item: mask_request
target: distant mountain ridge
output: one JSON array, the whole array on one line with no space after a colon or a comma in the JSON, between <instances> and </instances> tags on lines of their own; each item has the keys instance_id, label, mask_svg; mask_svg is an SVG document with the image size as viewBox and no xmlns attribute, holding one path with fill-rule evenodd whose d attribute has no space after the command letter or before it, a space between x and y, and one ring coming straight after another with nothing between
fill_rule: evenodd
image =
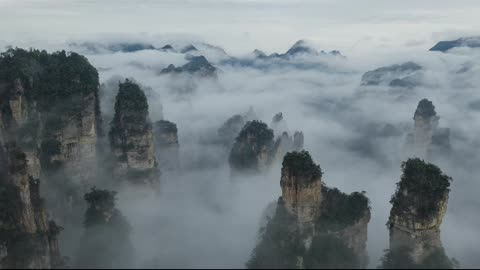
<instances>
[{"instance_id":1,"label":"distant mountain ridge","mask_svg":"<svg viewBox=\"0 0 480 270\"><path fill-rule=\"evenodd\" d=\"M456 39L458 40L442 41L438 42L435 46L430 49L430 51L435 51L446 52L454 48L462 47L475 48L480 48L480 36L475 36L477 37L467 37Z\"/></svg>"}]
</instances>

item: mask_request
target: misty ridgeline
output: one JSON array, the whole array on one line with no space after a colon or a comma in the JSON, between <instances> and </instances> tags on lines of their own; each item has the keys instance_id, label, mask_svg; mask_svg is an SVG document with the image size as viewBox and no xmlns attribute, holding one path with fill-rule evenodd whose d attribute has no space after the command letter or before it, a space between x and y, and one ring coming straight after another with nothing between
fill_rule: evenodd
<instances>
[{"instance_id":1,"label":"misty ridgeline","mask_svg":"<svg viewBox=\"0 0 480 270\"><path fill-rule=\"evenodd\" d=\"M214 116L220 121L205 121L201 109L209 110L209 103L223 102L224 97L214 100L212 93L199 93L205 85L220 88L224 77L239 81L232 74L236 69L261 70L266 77L275 75L273 64L307 72L326 67L322 64L302 62L308 56L346 61L339 51L319 52L298 41L287 53L267 55L257 50L252 58L224 58L214 62L224 70L214 66L193 44L179 50L170 45L160 48L139 44L121 44L114 46L83 44L93 59L99 53L131 53L150 51L185 55L186 63L151 69L139 63L128 62L131 70L146 70L166 83L171 104L158 102L155 90L146 86L150 82L115 75L100 82L99 71L109 74L109 69L96 69L83 55L61 51L52 53L36 50L8 49L0 57L0 268L52 268L75 267L100 268L218 267L277 268L456 268L459 263L445 253L439 231L447 211L452 178L431 162L443 164L455 155L465 155L451 145L450 129L438 127L440 118L432 101L423 98L410 105L417 109L408 113L414 117L400 120L407 125L394 123L376 124L358 119L353 123L347 120L370 96L371 89L386 88L387 99L410 102L409 95L426 83L424 67L412 62L375 69L364 74L355 96L334 100L303 100L305 107L293 107L297 111L304 111L315 102L316 110L309 110L310 119L292 131L281 106L267 111L268 102L252 103L241 95L235 102L246 108L243 112L225 109ZM381 191L392 195L389 217L379 222L388 225L375 233L388 235L388 245L380 258L372 259L369 246L369 222L376 217L374 200L364 189L347 193L337 188L329 173L329 166L320 166L316 159L334 167L338 165L360 184L381 174L376 171L368 176L354 173L364 165L347 164L354 160L367 160L386 170L394 169L396 188ZM312 111L318 114L335 115L335 121L345 121L359 136L348 138L340 136L314 137L313 126L329 134L342 127L330 120L312 121ZM165 116L178 119L177 123L164 119L163 107L180 105L182 112ZM400 150L393 156L381 146L397 144ZM211 99L190 112L184 106L194 107L195 100ZM357 158L343 162L341 152ZM215 95L226 95L224 88Z\"/></svg>"}]
</instances>

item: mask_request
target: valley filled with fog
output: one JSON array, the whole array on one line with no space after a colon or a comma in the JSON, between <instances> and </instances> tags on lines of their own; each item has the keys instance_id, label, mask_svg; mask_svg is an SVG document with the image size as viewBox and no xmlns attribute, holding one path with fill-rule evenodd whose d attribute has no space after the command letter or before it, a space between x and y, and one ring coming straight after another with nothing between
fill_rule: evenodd
<instances>
[{"instance_id":1,"label":"valley filled with fog","mask_svg":"<svg viewBox=\"0 0 480 270\"><path fill-rule=\"evenodd\" d=\"M456 40L473 34L467 22L479 8L477 3L469 12L456 9L443 19L438 18L453 7L442 2L429 13L428 6L432 1L420 1L418 10L410 14L406 4L394 3L392 7L374 0L376 16L365 18L349 10L344 16L342 4L328 4L320 13L325 16L317 20L308 7L321 9L321 4L310 2L291 11L293 3L284 0L274 8L267 10L273 1L230 2L245 13L247 23L241 24L242 16L224 3L209 1L204 5L192 0L192 16L179 23L184 5L168 1L152 5L162 11L171 7L172 13L150 10L148 0L139 9L148 15L133 15L133 4L114 8L123 18L109 14L102 16L111 0L99 5L75 3L75 8L58 7L58 3L45 1L45 9L51 8L52 18L65 18L66 26L52 27L52 33L30 33L27 26L17 23L18 34L1 26L6 35L0 38L1 52L11 48L37 49L52 52L63 50L83 55L98 72L100 85L98 95L103 130L108 134L115 115L115 100L121 83L127 79L139 85L148 101L148 116L153 123L164 119L175 123L178 130L178 154L173 170L159 163L160 172L158 189L119 184L102 172L88 187L117 190L117 207L130 223L134 260L130 263L137 268L244 268L258 242L259 231L272 211L269 207L283 194L280 184L283 156L274 158L270 167L258 173L235 174L228 161L236 135L224 142L219 130L232 116L240 115L249 120L260 120L273 129L275 140L285 132L292 136L297 130L304 133L304 148L323 172L322 181L348 194L363 191L370 201L371 217L368 227L368 268L378 267L385 250L389 248L389 231L386 225L392 206L390 202L400 180L402 162L417 155L408 145L408 139L415 129L414 115L421 99L429 99L435 107L439 128L448 128L449 151L441 151L424 158L452 177L447 211L441 227L441 237L446 255L455 258L462 268L478 267L480 244L479 190L480 150L480 38ZM70 227L58 222L65 228L59 236L61 253L75 262L82 229L80 221ZM17 6L5 4L6 10L22 9L21 18L34 17L42 12L38 4L24 3ZM49 205L59 204L49 194L49 187L42 184L41 193ZM457 40L451 47L431 50L439 41ZM92 8L92 23L83 18ZM108 148L108 135L98 139ZM108 171L107 166L98 160L96 166ZM274 28L277 22L279 27L290 25L287 31ZM282 113L282 120L273 121L277 113ZM214 7L221 15L215 15L208 7ZM457 20L461 30L453 32ZM85 30L76 32L83 21ZM74 213L81 220L84 213ZM157 158L161 150L155 145ZM152 18L163 16L158 23Z\"/></svg>"}]
</instances>

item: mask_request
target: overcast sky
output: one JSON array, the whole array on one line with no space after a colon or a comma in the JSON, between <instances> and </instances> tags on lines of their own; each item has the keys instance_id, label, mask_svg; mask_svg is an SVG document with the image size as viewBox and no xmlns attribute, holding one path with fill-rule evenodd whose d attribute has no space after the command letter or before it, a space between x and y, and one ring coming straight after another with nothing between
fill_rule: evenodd
<instances>
[{"instance_id":1,"label":"overcast sky","mask_svg":"<svg viewBox=\"0 0 480 270\"><path fill-rule=\"evenodd\" d=\"M440 39L479 34L480 24L480 0L459 0L455 1L435 0L303 0L172 0L158 1L150 0L136 1L114 0L0 0L0 45L12 44L22 46L33 44L48 44L67 40L119 34L139 34L164 37L183 37L200 39L223 47L232 53L244 53L258 47L268 52L285 50L298 39L309 39L325 49L338 49L348 54L361 53L374 50L424 50L429 48Z\"/></svg>"}]
</instances>

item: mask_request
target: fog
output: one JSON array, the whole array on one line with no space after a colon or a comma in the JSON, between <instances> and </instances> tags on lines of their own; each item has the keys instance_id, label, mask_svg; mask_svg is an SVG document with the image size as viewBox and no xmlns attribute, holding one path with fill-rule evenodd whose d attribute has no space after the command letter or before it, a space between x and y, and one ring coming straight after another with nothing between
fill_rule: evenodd
<instances>
[{"instance_id":1,"label":"fog","mask_svg":"<svg viewBox=\"0 0 480 270\"><path fill-rule=\"evenodd\" d=\"M71 50L84 54L99 71L101 83L105 83L100 93L103 117L107 120L112 117L117 82L123 78L130 78L141 84L147 95L151 121L166 119L178 125L181 170L177 172L162 172L160 194L129 187L118 188L118 207L133 226L132 238L136 252L135 267L208 268L243 268L257 242L257 235L266 206L280 197L280 159L265 174L232 178L228 162L228 149L215 143L218 128L231 116L245 113L252 107L260 120L270 125L273 115L282 111L289 132L304 131L305 147L325 173L322 181L345 192L366 191L371 202L372 212L367 245L371 267L376 267L388 244L387 221L391 205L389 201L401 176L400 164L410 156L405 149L406 135L413 130L413 116L418 103L424 97L434 102L441 126L451 128L452 155L434 157L433 162L453 178L447 212L440 232L447 256L456 258L462 267L477 267L480 263L480 251L479 182L480 116L480 50L464 48L442 53L427 51L439 40L474 35L480 24L478 18L480 4L475 1L398 1L304 1L300 6L290 1L210 1L143 1L138 7L125 1L65 1L1 1L0 6L0 45ZM159 47L170 44L180 47L192 43L217 69L217 78L159 75L161 70L171 64L181 66L187 62L184 54L154 50L94 53L81 46L72 46L73 42L107 44L122 42L143 42ZM367 71L412 60L423 67L419 84L413 88L393 89L387 85L361 86L362 75ZM253 59L250 52L257 48L268 53L282 53L303 37L318 51L340 50L345 57L329 55L300 55L284 61L254 62L252 65L231 65L226 58ZM389 123L400 131L397 136L383 136L377 131ZM74 256L73 248L64 237L65 255ZM65 228L65 236L74 233ZM224 48L225 52L206 43ZM467 65L466 72L458 72Z\"/></svg>"}]
</instances>

